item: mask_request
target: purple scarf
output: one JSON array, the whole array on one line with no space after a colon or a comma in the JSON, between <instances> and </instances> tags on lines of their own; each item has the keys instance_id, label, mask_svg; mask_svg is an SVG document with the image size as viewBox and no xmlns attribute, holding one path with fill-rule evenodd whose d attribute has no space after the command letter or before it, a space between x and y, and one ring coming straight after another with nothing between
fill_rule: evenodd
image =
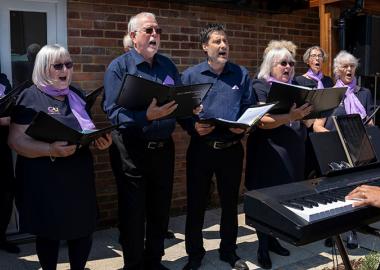
<instances>
[{"instance_id":1,"label":"purple scarf","mask_svg":"<svg viewBox=\"0 0 380 270\"><path fill-rule=\"evenodd\" d=\"M323 76L322 72L318 72L316 75L311 69L309 69L306 74L307 76L315 81L317 81L318 85L317 86L318 89L323 89L324 87L324 86L321 80L323 77Z\"/></svg>"},{"instance_id":2,"label":"purple scarf","mask_svg":"<svg viewBox=\"0 0 380 270\"><path fill-rule=\"evenodd\" d=\"M48 86L43 87L42 91L49 95L54 97L57 96L63 96L67 95L69 103L69 105L74 115L78 121L83 131L84 130L88 130L95 129L95 126L91 120L85 109L85 103L83 99L82 99L75 93L68 88L62 89L57 89L50 85Z\"/></svg>"},{"instance_id":3,"label":"purple scarf","mask_svg":"<svg viewBox=\"0 0 380 270\"><path fill-rule=\"evenodd\" d=\"M6 86L5 86L2 84L0 84L0 98L4 96L5 94Z\"/></svg>"},{"instance_id":4,"label":"purple scarf","mask_svg":"<svg viewBox=\"0 0 380 270\"><path fill-rule=\"evenodd\" d=\"M367 115L365 108L363 106L355 94L356 86L356 78L354 78L351 82L350 84L346 85L339 79L337 80L335 86L333 87L348 87L346 92L345 95L344 104L345 110L347 114L360 114L361 118L364 119Z\"/></svg>"},{"instance_id":5,"label":"purple scarf","mask_svg":"<svg viewBox=\"0 0 380 270\"><path fill-rule=\"evenodd\" d=\"M271 76L270 75L268 79L265 80L270 84L271 86L272 82L276 82L283 83L283 82L278 80ZM293 80L289 79L290 80L286 83L291 84L291 81Z\"/></svg>"}]
</instances>

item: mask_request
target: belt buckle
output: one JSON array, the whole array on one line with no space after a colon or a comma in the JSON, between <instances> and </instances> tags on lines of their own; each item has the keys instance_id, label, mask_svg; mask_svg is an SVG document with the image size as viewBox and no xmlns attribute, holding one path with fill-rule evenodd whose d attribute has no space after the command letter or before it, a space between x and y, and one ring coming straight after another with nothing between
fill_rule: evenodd
<instances>
[{"instance_id":1,"label":"belt buckle","mask_svg":"<svg viewBox=\"0 0 380 270\"><path fill-rule=\"evenodd\" d=\"M223 142L215 141L213 144L213 148L216 149L221 150L219 149L223 149L222 144L223 146ZM219 145L221 146L218 146Z\"/></svg>"},{"instance_id":2,"label":"belt buckle","mask_svg":"<svg viewBox=\"0 0 380 270\"><path fill-rule=\"evenodd\" d=\"M149 142L148 143L147 148L149 149L153 149L153 150L157 148L157 142L151 141Z\"/></svg>"}]
</instances>

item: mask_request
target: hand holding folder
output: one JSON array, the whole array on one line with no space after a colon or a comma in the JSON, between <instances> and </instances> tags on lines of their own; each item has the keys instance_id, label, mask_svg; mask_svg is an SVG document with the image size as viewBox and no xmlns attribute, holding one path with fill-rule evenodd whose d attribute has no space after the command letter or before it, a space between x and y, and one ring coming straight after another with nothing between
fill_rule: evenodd
<instances>
[{"instance_id":1,"label":"hand holding folder","mask_svg":"<svg viewBox=\"0 0 380 270\"><path fill-rule=\"evenodd\" d=\"M236 121L232 121L220 118L216 118L200 119L199 122L202 123L229 128L236 128L247 129L251 127L257 123L264 115L276 105L276 103L272 103L268 104L263 104L252 106L245 111L240 118Z\"/></svg>"},{"instance_id":2,"label":"hand holding folder","mask_svg":"<svg viewBox=\"0 0 380 270\"><path fill-rule=\"evenodd\" d=\"M299 107L306 103L308 103L313 106L313 111L302 119L306 119L323 118L331 115L336 107L338 107L342 100L346 91L347 87L336 88L314 89L306 87L277 82L273 82L271 86L267 101L268 102L278 102L278 104L269 112L273 114L284 114L289 112L294 103Z\"/></svg>"},{"instance_id":3,"label":"hand holding folder","mask_svg":"<svg viewBox=\"0 0 380 270\"><path fill-rule=\"evenodd\" d=\"M32 122L26 130L25 133L35 139L38 140L50 143L57 141L66 141L70 143L68 144L86 145L110 132L118 127L124 123L116 125L109 126L105 128L97 130L88 130L80 132L65 125L54 118L43 112L39 112L34 118Z\"/></svg>"},{"instance_id":4,"label":"hand holding folder","mask_svg":"<svg viewBox=\"0 0 380 270\"><path fill-rule=\"evenodd\" d=\"M124 77L116 104L130 110L146 110L154 98L156 98L158 106L160 106L174 100L178 106L176 110L164 118L175 117L187 117L192 116L194 108L198 107L212 85L211 83L181 86L169 86L152 81L132 75L128 74Z\"/></svg>"}]
</instances>

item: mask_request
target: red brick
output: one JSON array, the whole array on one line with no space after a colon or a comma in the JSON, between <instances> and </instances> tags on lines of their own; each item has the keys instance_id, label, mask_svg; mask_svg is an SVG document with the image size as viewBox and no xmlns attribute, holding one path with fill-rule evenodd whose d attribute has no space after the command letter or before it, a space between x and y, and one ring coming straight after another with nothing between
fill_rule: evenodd
<instances>
[{"instance_id":1,"label":"red brick","mask_svg":"<svg viewBox=\"0 0 380 270\"><path fill-rule=\"evenodd\" d=\"M68 26L67 24L68 29L72 28L87 29L92 29L93 25L93 21L89 20L77 19L68 19Z\"/></svg>"},{"instance_id":2,"label":"red brick","mask_svg":"<svg viewBox=\"0 0 380 270\"><path fill-rule=\"evenodd\" d=\"M104 36L107 38L114 38L123 39L123 38L125 34L125 32L123 31L105 31Z\"/></svg>"},{"instance_id":3,"label":"red brick","mask_svg":"<svg viewBox=\"0 0 380 270\"><path fill-rule=\"evenodd\" d=\"M105 66L103 65L83 65L82 67L82 71L85 72L104 72L105 70Z\"/></svg>"},{"instance_id":4,"label":"red brick","mask_svg":"<svg viewBox=\"0 0 380 270\"><path fill-rule=\"evenodd\" d=\"M114 22L97 21L94 21L94 29L115 29L116 25Z\"/></svg>"},{"instance_id":5,"label":"red brick","mask_svg":"<svg viewBox=\"0 0 380 270\"><path fill-rule=\"evenodd\" d=\"M104 34L102 30L81 30L81 36L84 37L103 37L103 33Z\"/></svg>"}]
</instances>

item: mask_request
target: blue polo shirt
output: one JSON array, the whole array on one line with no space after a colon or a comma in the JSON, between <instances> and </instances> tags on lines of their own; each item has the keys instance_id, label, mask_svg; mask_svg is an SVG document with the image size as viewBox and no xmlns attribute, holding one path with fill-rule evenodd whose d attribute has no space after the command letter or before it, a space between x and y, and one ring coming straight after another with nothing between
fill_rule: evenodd
<instances>
[{"instance_id":1,"label":"blue polo shirt","mask_svg":"<svg viewBox=\"0 0 380 270\"><path fill-rule=\"evenodd\" d=\"M136 134L143 134L145 140L157 140L169 138L174 130L176 121L175 118L160 120L148 121L146 117L146 110L140 111L128 110L115 104L119 94L123 77L126 74L132 74L155 82L162 83L170 77L176 86L181 84L180 77L177 69L173 62L168 58L157 53L154 57L152 67L144 59L135 49L131 50L113 60L106 70L104 81L105 94L104 99L103 108L111 122L115 124L122 122L128 122L120 128L128 128L128 132L132 132L136 131Z\"/></svg>"},{"instance_id":2,"label":"blue polo shirt","mask_svg":"<svg viewBox=\"0 0 380 270\"><path fill-rule=\"evenodd\" d=\"M252 92L252 86L248 70L241 66L228 62L226 64L223 71L220 75L216 74L211 70L207 60L199 64L185 70L182 75L182 81L184 85L188 84L213 83L212 87L202 102L203 107L203 111L199 114L199 118L222 118L228 120L237 120L248 107L256 103L255 98ZM226 128L220 128L216 127L210 134L201 137L207 140L229 140L241 138L244 135L238 135L231 132ZM194 117L192 122L190 121L182 125L189 133L192 136L199 136L194 127L195 121L198 119Z\"/></svg>"}]
</instances>

